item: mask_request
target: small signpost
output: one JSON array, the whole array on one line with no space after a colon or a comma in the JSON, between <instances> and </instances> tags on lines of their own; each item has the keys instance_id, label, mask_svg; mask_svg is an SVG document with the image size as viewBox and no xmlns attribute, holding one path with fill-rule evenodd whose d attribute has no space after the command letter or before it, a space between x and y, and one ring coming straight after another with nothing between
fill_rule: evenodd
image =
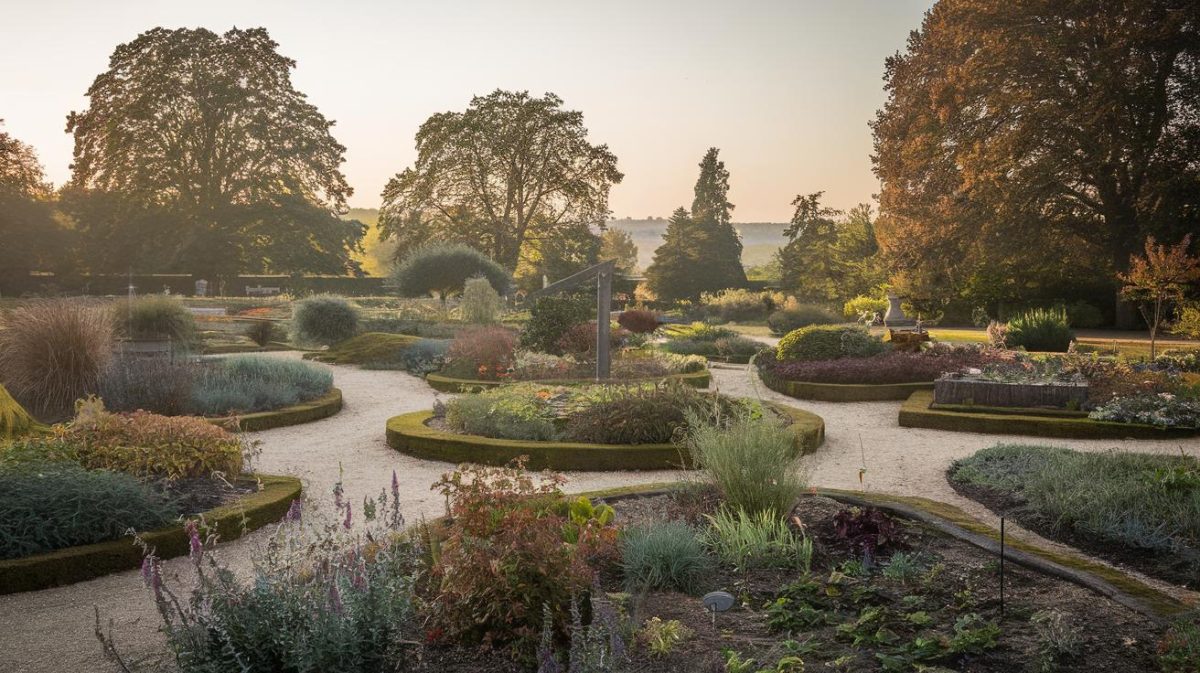
<instances>
[{"instance_id":1,"label":"small signpost","mask_svg":"<svg viewBox=\"0 0 1200 673\"><path fill-rule=\"evenodd\" d=\"M597 287L597 315L596 380L605 380L611 377L611 329L610 324L612 293L612 281L615 270L615 260L609 260L583 270L531 293L526 296L526 301L532 305L538 298L577 288L594 279Z\"/></svg>"}]
</instances>

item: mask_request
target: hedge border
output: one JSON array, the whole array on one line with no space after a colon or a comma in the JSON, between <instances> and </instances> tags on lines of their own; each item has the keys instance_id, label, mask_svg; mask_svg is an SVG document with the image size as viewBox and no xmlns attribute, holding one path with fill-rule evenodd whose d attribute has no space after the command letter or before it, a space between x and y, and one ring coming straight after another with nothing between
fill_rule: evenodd
<instances>
[{"instance_id":1,"label":"hedge border","mask_svg":"<svg viewBox=\"0 0 1200 673\"><path fill-rule=\"evenodd\" d=\"M66 548L17 559L0 560L0 594L38 590L80 582L113 573L139 567L143 560L142 548L134 544L133 536L125 536L114 540ZM207 532L218 534L221 542L229 541L281 519L302 492L301 480L293 477L266 475L245 475L245 479L257 479L263 490L242 496L233 502L207 511L192 519L202 519ZM141 533L140 537L161 558L171 558L188 554L190 541L181 521L169 527Z\"/></svg>"},{"instance_id":2,"label":"hedge border","mask_svg":"<svg viewBox=\"0 0 1200 673\"><path fill-rule=\"evenodd\" d=\"M783 380L769 375L765 376L759 375L766 387L781 394L798 399L831 402L859 402L907 400L915 392L928 390L933 391L934 382L921 382L886 384L842 384L807 382Z\"/></svg>"},{"instance_id":3,"label":"hedge border","mask_svg":"<svg viewBox=\"0 0 1200 673\"><path fill-rule=\"evenodd\" d=\"M295 405L274 410L220 418L207 418L209 422L222 427L228 427L245 432L254 432L306 423L333 416L343 408L343 397L339 388L331 388L329 392L315 399Z\"/></svg>"},{"instance_id":4,"label":"hedge border","mask_svg":"<svg viewBox=\"0 0 1200 673\"><path fill-rule=\"evenodd\" d=\"M689 456L678 445L670 444L623 445L499 439L461 434L431 428L426 423L434 415L428 411L417 411L389 418L386 433L388 446L400 452L418 458L455 463L469 462L490 465L504 465L521 456L528 456L527 468L534 469L593 471L677 469L690 466ZM787 406L771 404L770 406L791 418L797 451L802 455L815 451L824 442L824 421L816 414Z\"/></svg>"},{"instance_id":5,"label":"hedge border","mask_svg":"<svg viewBox=\"0 0 1200 673\"><path fill-rule=\"evenodd\" d=\"M1017 435L1073 439L1172 439L1193 437L1200 433L1200 429L1162 428L1154 426L1091 420L1084 418L1069 418L1013 413L1001 413L950 411L932 408L933 391L918 391L902 404L899 413L899 425L905 427L988 434Z\"/></svg>"},{"instance_id":6,"label":"hedge border","mask_svg":"<svg viewBox=\"0 0 1200 673\"><path fill-rule=\"evenodd\" d=\"M488 381L453 378L435 373L430 373L425 376L427 384L439 392L456 393L490 389L511 383L531 383L541 385L583 385L597 383L592 379L574 379L515 381ZM676 380L690 386L702 389L709 388L712 376L707 368L702 371L668 375L664 377L646 377L616 381L612 383L639 383L669 380Z\"/></svg>"}]
</instances>

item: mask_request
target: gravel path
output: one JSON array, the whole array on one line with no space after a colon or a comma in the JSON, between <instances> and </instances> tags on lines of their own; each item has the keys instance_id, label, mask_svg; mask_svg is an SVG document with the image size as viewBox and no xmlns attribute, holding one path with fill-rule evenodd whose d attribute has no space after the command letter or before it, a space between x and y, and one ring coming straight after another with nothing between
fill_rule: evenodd
<instances>
[{"instance_id":1,"label":"gravel path","mask_svg":"<svg viewBox=\"0 0 1200 673\"><path fill-rule=\"evenodd\" d=\"M333 417L308 424L253 434L263 450L255 468L266 473L297 475L305 481L306 495L325 501L341 470L345 491L355 501L386 486L394 469L400 479L404 513L411 519L441 514L443 499L428 488L450 465L410 458L386 447L383 428L389 416L430 407L438 395L421 380L403 373L335 367L335 384L344 391L345 409ZM872 491L921 496L952 503L985 520L992 518L985 509L957 495L947 484L943 474L951 461L1001 441L1027 442L1031 439L899 428L896 420L899 402L843 404L798 401L774 393L757 384L746 367L731 366L714 369L716 386L727 395L756 395L816 412L826 420L826 445L803 461L813 485L859 489L859 468L866 467L862 488ZM157 615L135 570L61 588L0 596L0 670L9 673L116 670L103 657L93 633L95 605L106 623L111 619L118 644L129 660L154 656L162 651ZM569 473L568 490L581 491L676 478L677 472ZM1184 451L1200 457L1200 440L1153 442L1038 440L1033 441L1090 450ZM244 568L268 535L262 531L220 547L221 557L235 568ZM190 563L184 558L166 562L167 573L186 576ZM1018 529L1015 534L1035 537Z\"/></svg>"}]
</instances>

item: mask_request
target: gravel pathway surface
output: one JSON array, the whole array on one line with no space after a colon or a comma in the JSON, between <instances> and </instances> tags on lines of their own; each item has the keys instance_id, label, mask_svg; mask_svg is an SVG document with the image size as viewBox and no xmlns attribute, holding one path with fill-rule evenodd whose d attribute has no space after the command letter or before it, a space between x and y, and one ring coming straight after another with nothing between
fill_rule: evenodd
<instances>
[{"instance_id":1,"label":"gravel pathway surface","mask_svg":"<svg viewBox=\"0 0 1200 673\"><path fill-rule=\"evenodd\" d=\"M900 428L897 423L898 402L840 404L799 401L768 391L745 366L722 366L714 370L716 387L728 395L755 395L812 411L826 419L827 439L823 447L804 461L811 483L822 486L920 496L950 502L987 521L995 518L982 507L955 494L943 475L951 461L998 442L1035 442L1089 450L1180 451L1200 457L1200 440L1123 442L1033 439ZM341 470L345 492L355 501L386 486L394 469L400 480L404 514L410 519L441 514L444 504L430 487L451 465L411 458L391 450L384 442L385 421L395 414L429 408L439 395L418 378L403 373L334 367L335 383L344 392L345 408L336 416L309 424L254 433L263 450L255 468L265 473L294 475L304 479L307 496L325 502ZM93 634L96 608L128 660L160 657L162 648L158 616L135 570L59 588L0 597L0 672L116 671L103 655ZM671 472L568 473L570 491L583 491L622 485L671 480L680 474ZM269 535L269 528L220 547L220 556L234 568L244 568ZM166 572L186 580L191 564L184 558L166 562ZM1039 539L1016 528L1014 534ZM294 352L277 357L299 357ZM865 467L862 483L858 471Z\"/></svg>"}]
</instances>

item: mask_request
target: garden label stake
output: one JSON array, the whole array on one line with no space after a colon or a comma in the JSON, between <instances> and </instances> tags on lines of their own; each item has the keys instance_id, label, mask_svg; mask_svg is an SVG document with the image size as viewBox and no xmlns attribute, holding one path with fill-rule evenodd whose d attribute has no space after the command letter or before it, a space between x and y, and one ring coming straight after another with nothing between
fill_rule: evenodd
<instances>
[{"instance_id":1,"label":"garden label stake","mask_svg":"<svg viewBox=\"0 0 1200 673\"><path fill-rule=\"evenodd\" d=\"M1003 622L1005 614L1005 517L1001 515L1000 522L1000 617Z\"/></svg>"}]
</instances>

